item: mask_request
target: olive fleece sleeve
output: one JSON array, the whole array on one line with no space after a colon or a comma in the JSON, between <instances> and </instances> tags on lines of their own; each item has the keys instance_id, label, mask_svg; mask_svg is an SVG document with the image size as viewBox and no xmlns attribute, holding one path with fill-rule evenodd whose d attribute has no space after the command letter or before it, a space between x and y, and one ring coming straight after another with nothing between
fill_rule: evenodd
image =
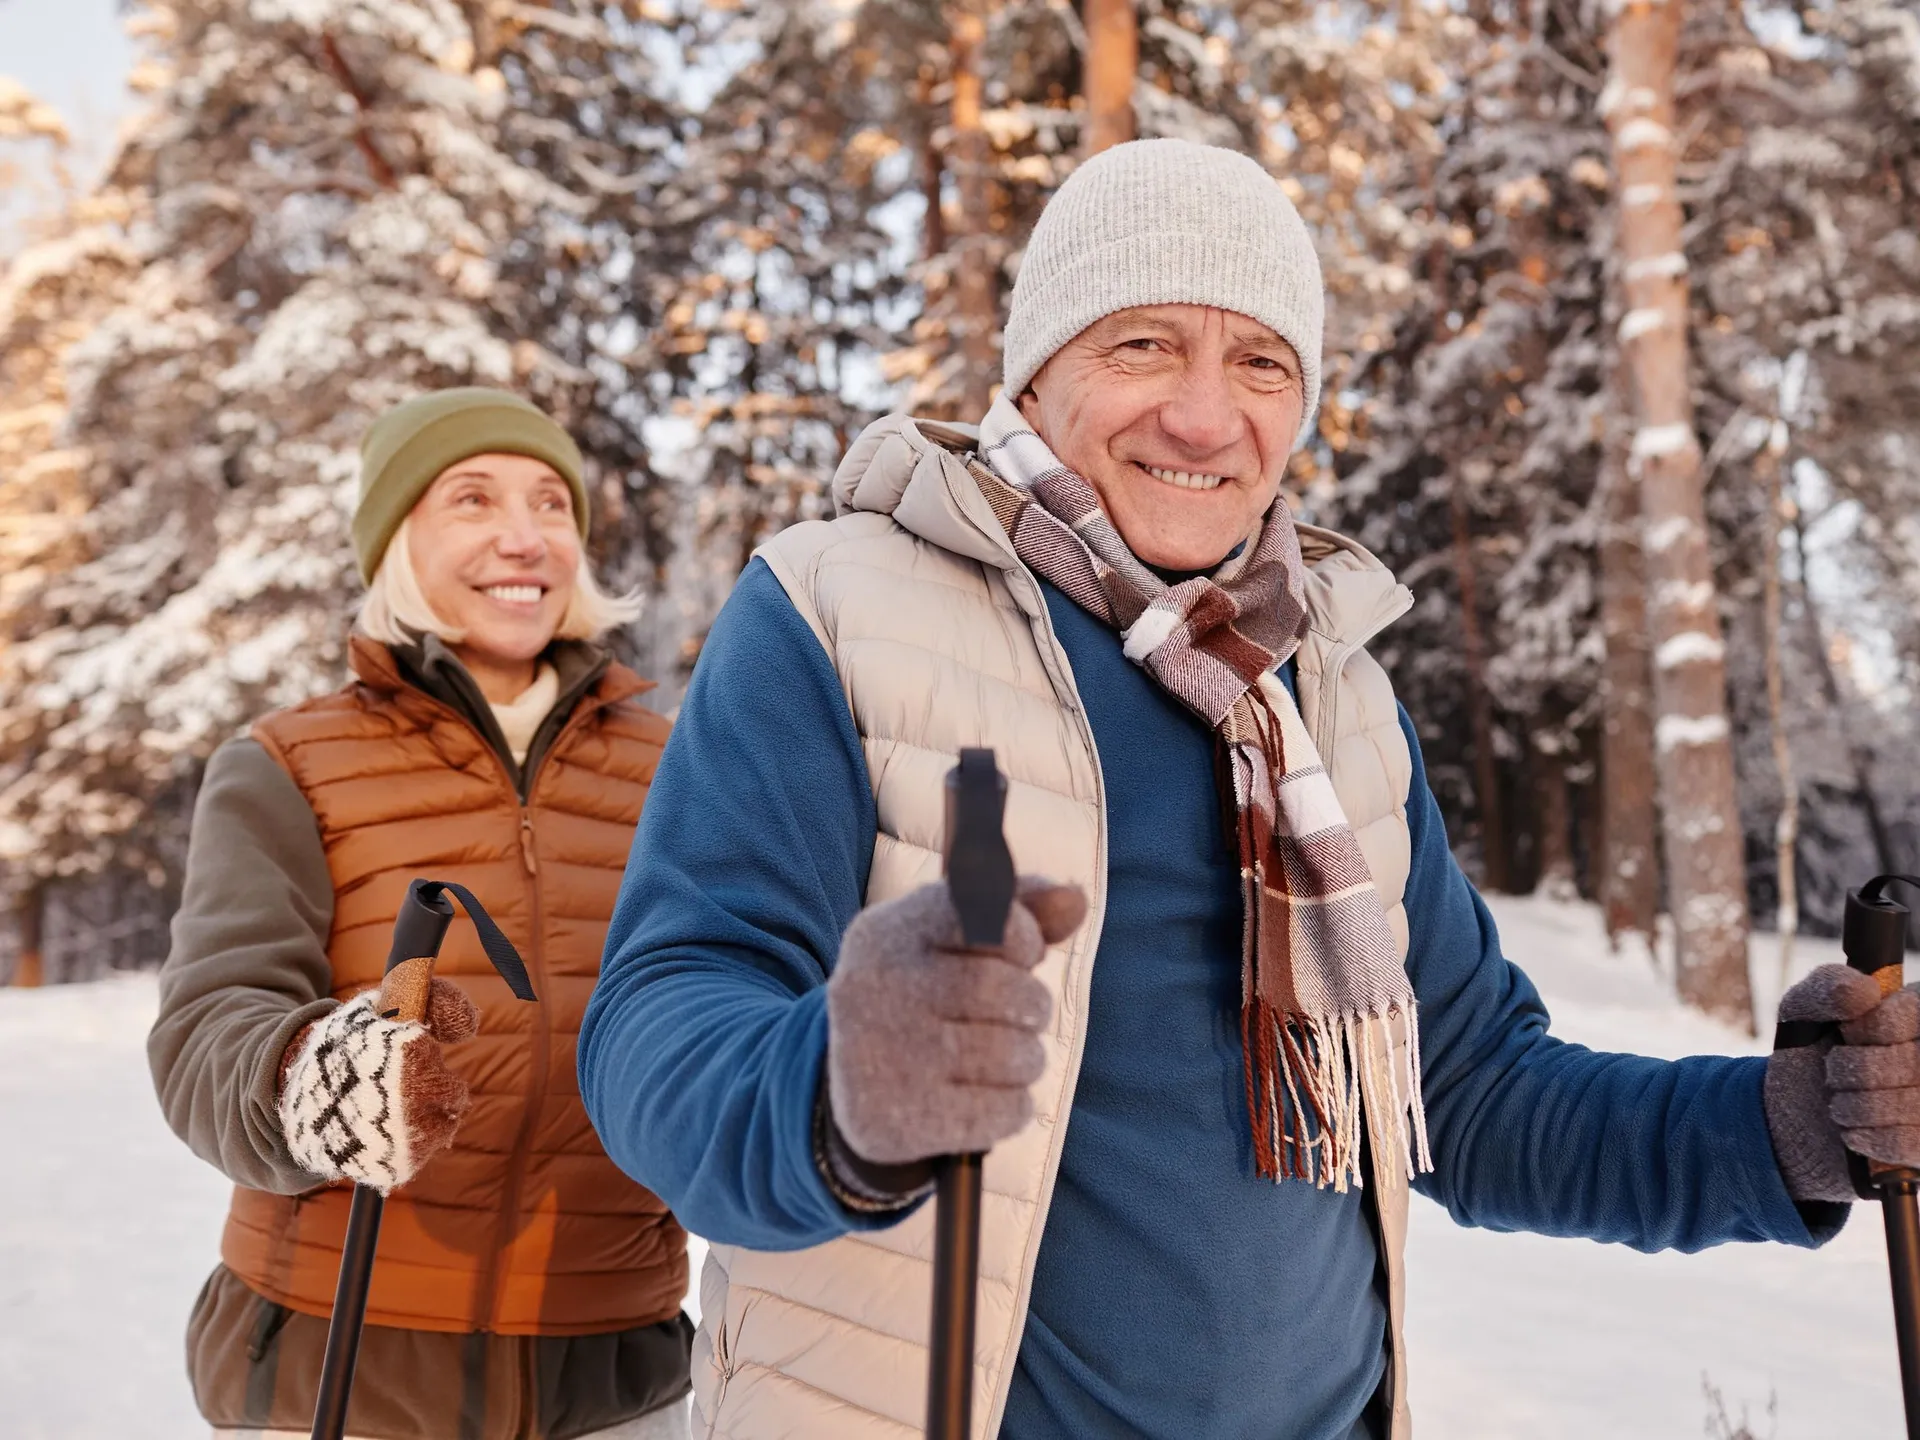
<instances>
[{"instance_id":1,"label":"olive fleece sleeve","mask_svg":"<svg viewBox=\"0 0 1920 1440\"><path fill-rule=\"evenodd\" d=\"M283 1052L299 1030L335 1007L326 945L335 906L331 877L313 811L290 775L257 741L239 738L222 746L210 759L194 811L182 903L172 923L170 952L160 975L160 1011L148 1038L148 1055L159 1101L170 1127L200 1156L243 1187L292 1194L323 1183L293 1162L278 1117L276 1090Z\"/></svg>"}]
</instances>

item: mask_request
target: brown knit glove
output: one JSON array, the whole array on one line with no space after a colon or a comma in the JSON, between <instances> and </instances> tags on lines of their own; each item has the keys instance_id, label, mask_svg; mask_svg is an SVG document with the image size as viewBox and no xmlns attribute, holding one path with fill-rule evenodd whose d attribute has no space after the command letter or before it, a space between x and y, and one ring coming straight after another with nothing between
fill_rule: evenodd
<instances>
[{"instance_id":1,"label":"brown knit glove","mask_svg":"<svg viewBox=\"0 0 1920 1440\"><path fill-rule=\"evenodd\" d=\"M944 884L934 884L863 911L848 928L827 991L828 1027L827 1088L832 1120L854 1156L881 1166L897 1166L940 1155L981 1152L1022 1129L1033 1115L1029 1086L1040 1078L1046 1061L1041 1036L1051 1016L1051 994L1032 973L1049 945L1072 935L1086 915L1086 901L1078 888L1028 878L1009 914L1004 944L994 950L963 950L957 917Z\"/></svg>"},{"instance_id":2,"label":"brown knit glove","mask_svg":"<svg viewBox=\"0 0 1920 1440\"><path fill-rule=\"evenodd\" d=\"M1784 994L1778 1017L1785 1022L1825 1022L1839 1025L1840 1044L1829 1041L1775 1052L1768 1061L1764 1084L1765 1112L1778 1163L1793 1199L1847 1203L1856 1197L1848 1172L1847 1151L1886 1163L1920 1168L1920 992L1910 986L1882 999L1874 979L1840 964L1818 967Z\"/></svg>"},{"instance_id":3,"label":"brown knit glove","mask_svg":"<svg viewBox=\"0 0 1920 1440\"><path fill-rule=\"evenodd\" d=\"M471 1038L478 1031L478 1012L463 991L449 981L433 979L424 1023L393 1021L378 1014L378 991L363 993L296 1034L283 1059L278 1114L293 1161L320 1178L366 1184L384 1193L404 1184L451 1141L470 1100L467 1083L447 1068L439 1047Z\"/></svg>"}]
</instances>

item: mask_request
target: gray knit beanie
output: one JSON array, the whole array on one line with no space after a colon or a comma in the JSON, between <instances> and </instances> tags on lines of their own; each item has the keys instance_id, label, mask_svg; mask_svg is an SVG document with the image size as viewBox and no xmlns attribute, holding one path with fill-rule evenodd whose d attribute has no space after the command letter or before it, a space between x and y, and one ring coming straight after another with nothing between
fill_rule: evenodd
<instances>
[{"instance_id":1,"label":"gray knit beanie","mask_svg":"<svg viewBox=\"0 0 1920 1440\"><path fill-rule=\"evenodd\" d=\"M1259 320L1292 345L1301 363L1306 392L1301 434L1308 434L1320 387L1324 296L1317 254L1304 222L1277 182L1258 162L1238 152L1178 139L1149 139L1113 146L1080 166L1047 203L1032 233L1016 279L1003 344L1004 395L1017 397L1051 356L1088 326L1122 308L1186 302L1229 310Z\"/></svg>"}]
</instances>

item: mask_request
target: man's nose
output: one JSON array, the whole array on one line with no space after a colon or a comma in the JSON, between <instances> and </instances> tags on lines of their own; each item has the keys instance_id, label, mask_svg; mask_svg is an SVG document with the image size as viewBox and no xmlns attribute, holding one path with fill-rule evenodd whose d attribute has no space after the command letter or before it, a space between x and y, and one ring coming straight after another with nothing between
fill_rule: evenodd
<instances>
[{"instance_id":1,"label":"man's nose","mask_svg":"<svg viewBox=\"0 0 1920 1440\"><path fill-rule=\"evenodd\" d=\"M1198 363L1188 366L1177 390L1160 409L1160 425L1167 435L1199 456L1215 453L1241 438L1245 423L1223 367L1216 363Z\"/></svg>"}]
</instances>

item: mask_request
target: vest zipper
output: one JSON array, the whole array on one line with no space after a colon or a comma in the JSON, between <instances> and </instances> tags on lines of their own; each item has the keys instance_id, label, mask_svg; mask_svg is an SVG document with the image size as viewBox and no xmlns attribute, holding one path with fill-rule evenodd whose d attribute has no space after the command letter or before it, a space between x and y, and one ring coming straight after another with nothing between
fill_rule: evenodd
<instances>
[{"instance_id":1,"label":"vest zipper","mask_svg":"<svg viewBox=\"0 0 1920 1440\"><path fill-rule=\"evenodd\" d=\"M536 767L521 776L525 797L519 808L519 836L530 901L530 945L524 956L535 991L537 1012L532 1035L532 1069L525 1107L510 1157L505 1188L494 1244L481 1274L475 1300L484 1303L484 1312L476 1317L490 1331L497 1321L507 1250L518 1233L521 1200L532 1140L537 1130L549 1085L551 1051L549 985L544 946L544 917L531 805L539 768L559 752L570 735L603 707L583 698L540 755ZM507 778L517 800L522 798L509 773Z\"/></svg>"},{"instance_id":2,"label":"vest zipper","mask_svg":"<svg viewBox=\"0 0 1920 1440\"><path fill-rule=\"evenodd\" d=\"M539 755L536 768L525 773L516 786L513 772L472 720L434 696L421 692L427 703L454 716L461 723L480 734L483 746L501 768L502 776L519 807L519 840L530 900L530 945L523 954L536 994L536 1015L532 1036L532 1070L526 1104L508 1164L507 1179L494 1240L486 1260L478 1269L472 1294L473 1323L478 1330L492 1333L497 1319L507 1250L519 1231L519 1214L529 1151L549 1089L551 1050L551 1014L543 939L544 922L531 802L538 769L560 751L570 735L605 706L582 697L576 701L574 710Z\"/></svg>"}]
</instances>

